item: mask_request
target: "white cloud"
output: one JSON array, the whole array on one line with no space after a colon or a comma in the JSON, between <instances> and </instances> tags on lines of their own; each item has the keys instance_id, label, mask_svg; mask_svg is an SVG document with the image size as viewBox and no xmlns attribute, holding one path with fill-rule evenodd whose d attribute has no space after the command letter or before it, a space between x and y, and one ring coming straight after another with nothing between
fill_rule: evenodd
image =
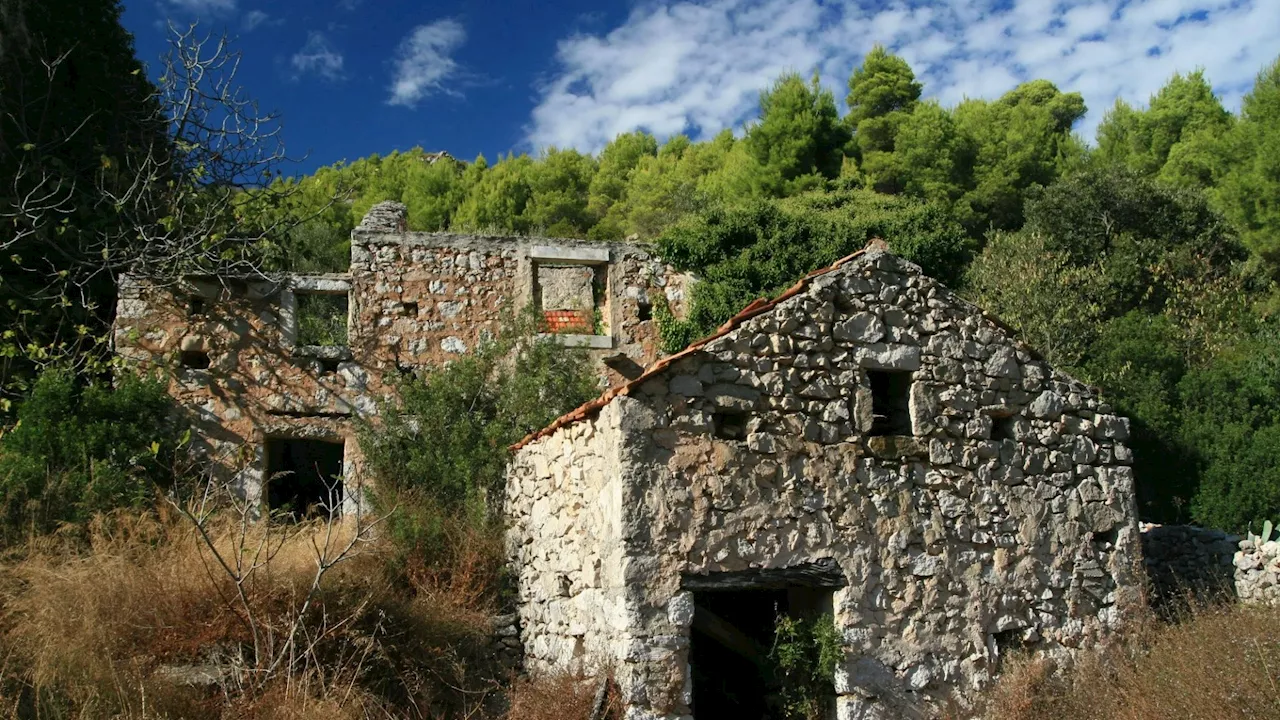
<instances>
[{"instance_id":1,"label":"white cloud","mask_svg":"<svg viewBox=\"0 0 1280 720\"><path fill-rule=\"evenodd\" d=\"M882 43L908 60L925 86L925 94L951 105L967 97L996 97L1022 81L1046 77L1064 90L1082 92L1091 111L1077 129L1089 138L1117 97L1141 105L1175 73L1203 69L1228 106L1234 108L1258 71L1280 53L1280 2L1273 0L849 0L662 0L641 5L618 27L599 35L574 35L559 42L556 69L541 86L528 131L529 143L597 150L617 134L642 127L662 137L681 131L703 139L726 127L739 127L754 115L759 90L783 71L820 72L824 84L842 101L848 76L874 44Z\"/></svg>"},{"instance_id":2,"label":"white cloud","mask_svg":"<svg viewBox=\"0 0 1280 720\"><path fill-rule=\"evenodd\" d=\"M341 80L344 75L344 57L329 42L323 33L313 31L309 34L307 42L291 57L291 65L297 77L306 74L313 73L329 80Z\"/></svg>"},{"instance_id":3,"label":"white cloud","mask_svg":"<svg viewBox=\"0 0 1280 720\"><path fill-rule=\"evenodd\" d=\"M466 39L465 28L458 22L449 18L416 27L400 44L395 55L395 70L388 103L412 108L422 99L435 92L450 92L442 83L459 72L459 67L452 55Z\"/></svg>"},{"instance_id":4,"label":"white cloud","mask_svg":"<svg viewBox=\"0 0 1280 720\"><path fill-rule=\"evenodd\" d=\"M164 6L198 16L208 16L224 14L234 12L237 7L237 0L165 0Z\"/></svg>"},{"instance_id":5,"label":"white cloud","mask_svg":"<svg viewBox=\"0 0 1280 720\"><path fill-rule=\"evenodd\" d=\"M273 18L266 12L259 10L252 10L244 14L241 23L242 27L245 32L251 32L260 26L269 25L278 25L283 23L282 19Z\"/></svg>"}]
</instances>

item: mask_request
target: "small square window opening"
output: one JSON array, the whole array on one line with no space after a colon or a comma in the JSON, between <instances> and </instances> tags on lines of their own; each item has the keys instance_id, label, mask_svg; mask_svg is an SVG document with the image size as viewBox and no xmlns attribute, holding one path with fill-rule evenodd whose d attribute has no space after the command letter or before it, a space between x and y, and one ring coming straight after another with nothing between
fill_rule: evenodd
<instances>
[{"instance_id":1,"label":"small square window opening","mask_svg":"<svg viewBox=\"0 0 1280 720\"><path fill-rule=\"evenodd\" d=\"M871 369L868 374L872 398L872 407L873 421L870 435L874 436L911 435L910 400L911 372L876 371Z\"/></svg>"},{"instance_id":2,"label":"small square window opening","mask_svg":"<svg viewBox=\"0 0 1280 720\"><path fill-rule=\"evenodd\" d=\"M204 298L192 295L188 299L188 304L187 313L189 317L200 317L205 315L206 311L206 306Z\"/></svg>"},{"instance_id":3,"label":"small square window opening","mask_svg":"<svg viewBox=\"0 0 1280 720\"><path fill-rule=\"evenodd\" d=\"M203 370L207 369L211 366L209 352L201 350L183 350L180 354L180 361L183 368Z\"/></svg>"},{"instance_id":4,"label":"small square window opening","mask_svg":"<svg viewBox=\"0 0 1280 720\"><path fill-rule=\"evenodd\" d=\"M348 296L344 293L330 293L296 292L296 302L297 333L296 344L303 346L348 346Z\"/></svg>"}]
</instances>

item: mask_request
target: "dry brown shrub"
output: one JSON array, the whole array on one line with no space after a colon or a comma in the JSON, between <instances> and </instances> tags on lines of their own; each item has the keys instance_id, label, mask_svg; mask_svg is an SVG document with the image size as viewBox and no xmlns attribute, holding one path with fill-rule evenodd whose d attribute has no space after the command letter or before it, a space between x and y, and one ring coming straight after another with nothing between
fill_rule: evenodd
<instances>
[{"instance_id":1,"label":"dry brown shrub","mask_svg":"<svg viewBox=\"0 0 1280 720\"><path fill-rule=\"evenodd\" d=\"M0 588L4 604L0 641L0 715L19 717L221 718L360 717L439 717L474 711L497 686L487 658L487 616L484 611L419 592L387 563L388 548L379 543L327 575L306 618L302 639L305 652L278 678L251 692L243 679L253 675L248 618L237 603L234 586L189 524L160 517L121 514L96 520L83 540L45 539L0 568ZM322 523L296 526L248 588L250 607L258 625L281 640L304 599L316 572L313 542L328 530ZM250 674L229 673L221 688L182 687L156 673L163 666L212 664ZM235 556L239 543L234 522L214 527L213 541L225 556ZM480 571L465 563L454 575L466 582ZM246 544L252 547L267 526L251 527ZM336 533L351 532L341 523L335 524Z\"/></svg>"},{"instance_id":2,"label":"dry brown shrub","mask_svg":"<svg viewBox=\"0 0 1280 720\"><path fill-rule=\"evenodd\" d=\"M533 679L523 678L515 682L508 693L509 707L502 720L591 720L598 699L602 699L601 717L618 717L618 700L610 682L603 698L598 698L601 683L607 681L575 675L562 674L543 676Z\"/></svg>"},{"instance_id":3,"label":"dry brown shrub","mask_svg":"<svg viewBox=\"0 0 1280 720\"><path fill-rule=\"evenodd\" d=\"M1046 660L1025 658L1015 662L989 693L979 716L995 720L1148 720L1167 717L1189 720L1237 720L1280 717L1280 610L1232 605L1198 606L1170 624L1149 618L1139 621L1118 643L1104 650L1082 655L1073 668L1060 673Z\"/></svg>"}]
</instances>

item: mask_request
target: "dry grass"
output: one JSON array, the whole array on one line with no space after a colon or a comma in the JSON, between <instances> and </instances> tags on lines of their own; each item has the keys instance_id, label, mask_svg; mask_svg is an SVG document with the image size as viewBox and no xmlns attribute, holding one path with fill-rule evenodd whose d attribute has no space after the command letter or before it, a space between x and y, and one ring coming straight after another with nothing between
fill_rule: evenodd
<instances>
[{"instance_id":1,"label":"dry grass","mask_svg":"<svg viewBox=\"0 0 1280 720\"><path fill-rule=\"evenodd\" d=\"M409 578L386 561L391 550L377 543L327 575L305 620L300 649L270 681L256 684L249 618L236 602L236 589L189 525L161 518L120 515L98 520L88 532L88 547L56 538L42 540L0 568L0 595L4 601L0 641L0 717L239 718L457 717L475 714L496 687L496 677L485 656L488 607L483 602L495 593L479 586L496 573L483 567L491 558L492 539L477 531L455 534L460 565ZM324 525L298 525L282 537L270 561L246 586L256 628L280 646L315 577L315 542L324 542ZM231 670L216 687L190 687L173 682L163 667L212 664ZM231 524L213 534L223 556L235 556L240 543ZM244 545L255 548L263 526L253 529ZM351 529L337 525L339 536Z\"/></svg>"},{"instance_id":2,"label":"dry grass","mask_svg":"<svg viewBox=\"0 0 1280 720\"><path fill-rule=\"evenodd\" d=\"M523 679L516 682L508 693L509 707L504 720L590 720L596 704L599 685L595 680L569 675L541 677L533 680ZM604 698L602 708L604 717L620 717L617 698L610 684Z\"/></svg>"},{"instance_id":3,"label":"dry grass","mask_svg":"<svg viewBox=\"0 0 1280 720\"><path fill-rule=\"evenodd\" d=\"M1193 720L1234 720L1280 718L1280 610L1226 605L1202 606L1169 623L1150 618L1140 621L1115 647L1083 657L1071 670L1058 673L1049 661L1028 659L1018 660L993 688L980 715L991 720L1150 720L1162 718Z\"/></svg>"}]
</instances>

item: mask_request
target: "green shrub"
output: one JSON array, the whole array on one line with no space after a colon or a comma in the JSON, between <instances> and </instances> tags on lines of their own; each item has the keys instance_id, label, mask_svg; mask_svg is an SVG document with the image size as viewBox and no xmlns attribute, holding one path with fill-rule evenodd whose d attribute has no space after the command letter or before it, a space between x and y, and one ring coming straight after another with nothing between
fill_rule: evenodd
<instances>
[{"instance_id":1,"label":"green shrub","mask_svg":"<svg viewBox=\"0 0 1280 720\"><path fill-rule=\"evenodd\" d=\"M556 338L536 337L537 316L529 311L514 320L501 323L510 329L465 356L421 376L407 376L400 382L398 403L385 407L377 424L366 424L361 430L361 445L374 481L371 493L375 507L385 511L396 507L389 520L389 532L406 552L431 554L452 522L465 517L474 528L489 524L488 502L499 497L510 445L589 399L598 391L586 352L563 346Z\"/></svg>"},{"instance_id":2,"label":"green shrub","mask_svg":"<svg viewBox=\"0 0 1280 720\"><path fill-rule=\"evenodd\" d=\"M835 668L844 656L840 636L830 617L822 616L806 619L779 616L776 621L774 641L768 656L775 678L780 686L778 698L784 718L788 720L819 720L825 717L828 706L835 699L834 678Z\"/></svg>"},{"instance_id":3,"label":"green shrub","mask_svg":"<svg viewBox=\"0 0 1280 720\"><path fill-rule=\"evenodd\" d=\"M156 485L165 483L172 468L173 453L181 442L173 420L173 404L163 381L122 374L114 387L98 382L84 383L67 370L45 370L17 412L17 423L0 438L0 533L7 544L20 539L28 532L46 533L65 523L81 524L95 513L121 507L141 507L153 499Z\"/></svg>"}]
</instances>

